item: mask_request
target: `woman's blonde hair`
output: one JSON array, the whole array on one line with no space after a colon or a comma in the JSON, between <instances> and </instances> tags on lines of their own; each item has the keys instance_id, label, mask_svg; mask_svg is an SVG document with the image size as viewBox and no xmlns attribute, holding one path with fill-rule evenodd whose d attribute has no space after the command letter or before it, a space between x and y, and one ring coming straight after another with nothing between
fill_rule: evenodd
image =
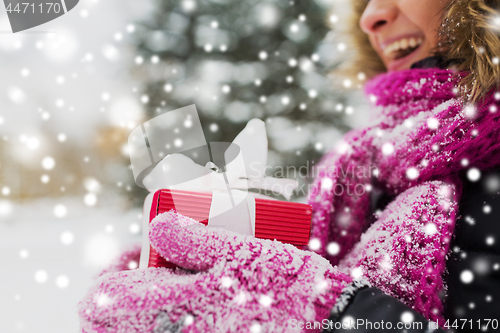
<instances>
[{"instance_id":1,"label":"woman's blonde hair","mask_svg":"<svg viewBox=\"0 0 500 333\"><path fill-rule=\"evenodd\" d=\"M441 28L438 32L440 39L440 45L433 51L433 55L440 55L448 59L457 59L457 70L469 72L460 82L459 89L464 100L468 102L475 102L485 97L486 93L494 87L499 87L500 73L499 63L500 53L500 0L450 0L443 12L443 18ZM370 44L368 37L359 26L359 20L367 4L367 0L352 0L353 9L352 14L347 23L347 32L352 38L350 42L352 47L355 51L352 57L339 67L339 73L350 78L354 78L361 72L369 78L386 71L384 64ZM443 49L447 52L437 51Z\"/></svg>"}]
</instances>

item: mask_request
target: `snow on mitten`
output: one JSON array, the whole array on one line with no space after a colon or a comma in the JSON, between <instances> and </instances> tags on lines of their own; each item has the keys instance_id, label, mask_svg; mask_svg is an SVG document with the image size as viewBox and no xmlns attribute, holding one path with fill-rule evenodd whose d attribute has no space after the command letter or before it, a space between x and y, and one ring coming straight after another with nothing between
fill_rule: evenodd
<instances>
[{"instance_id":1,"label":"snow on mitten","mask_svg":"<svg viewBox=\"0 0 500 333\"><path fill-rule=\"evenodd\" d=\"M458 210L456 197L460 191L451 182L439 181L427 181L417 186L411 187L397 196L382 212L378 218L361 237L361 239L339 264L339 268L355 277L362 276L368 280L372 286L379 288L387 294L397 298L429 319L444 324L442 315L443 305L440 296L444 288L442 277L446 266L446 260Z\"/></svg>"},{"instance_id":2,"label":"snow on mitten","mask_svg":"<svg viewBox=\"0 0 500 333\"><path fill-rule=\"evenodd\" d=\"M99 278L79 305L79 311L83 332L118 332L122 333L139 332L234 332L298 332L295 323L320 321L328 317L330 309L335 305L344 288L352 282L351 278L330 265L328 261L315 253L299 250L291 245L274 241L258 239L218 228L207 227L192 219L171 211L157 216L150 225L150 238L152 246L167 260L181 267L175 271L162 268L153 268L107 273Z\"/></svg>"},{"instance_id":3,"label":"snow on mitten","mask_svg":"<svg viewBox=\"0 0 500 333\"><path fill-rule=\"evenodd\" d=\"M125 270L133 269L137 268L140 260L141 246L140 242L139 244L134 244L129 248L121 253L119 257L115 259L111 265L102 271L99 275L100 276L106 273L113 272L117 272Z\"/></svg>"}]
</instances>

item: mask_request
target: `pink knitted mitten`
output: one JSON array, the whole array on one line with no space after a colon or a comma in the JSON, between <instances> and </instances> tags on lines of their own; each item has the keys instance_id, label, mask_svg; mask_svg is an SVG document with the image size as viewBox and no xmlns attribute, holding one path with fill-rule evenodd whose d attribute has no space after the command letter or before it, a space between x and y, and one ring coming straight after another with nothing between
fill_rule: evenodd
<instances>
[{"instance_id":1,"label":"pink knitted mitten","mask_svg":"<svg viewBox=\"0 0 500 333\"><path fill-rule=\"evenodd\" d=\"M84 332L248 332L297 332L297 322L319 322L328 317L330 309L334 307L339 296L352 279L330 265L327 260L314 253L300 250L292 246L275 241L263 240L216 228L206 227L192 219L171 211L158 216L151 222L150 237L152 246L165 258L181 267L174 270L163 268L153 268L106 273L99 277L79 307L82 328Z\"/></svg>"}]
</instances>

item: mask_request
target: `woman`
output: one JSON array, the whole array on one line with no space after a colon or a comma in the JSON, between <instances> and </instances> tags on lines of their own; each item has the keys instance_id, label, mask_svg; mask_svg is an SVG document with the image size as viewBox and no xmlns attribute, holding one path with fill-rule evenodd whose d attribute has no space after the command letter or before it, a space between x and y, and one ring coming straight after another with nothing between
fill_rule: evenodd
<instances>
[{"instance_id":1,"label":"woman","mask_svg":"<svg viewBox=\"0 0 500 333\"><path fill-rule=\"evenodd\" d=\"M481 319L457 326L465 330L478 330L488 324L492 329L496 311L475 300L462 305L466 290L462 284L482 290L483 303L499 299L498 254L498 224L492 217L497 213L494 204L499 186L489 182L487 187L481 188L481 179L495 179L494 170L500 169L500 142L497 129L499 98L492 90L499 77L497 54L500 48L496 31L490 29L495 20L497 1L487 5L484 1L390 0L360 0L356 2L359 26L353 33L358 35L359 57L352 66L356 75L361 70L371 78L364 87L373 105L373 120L369 127L349 132L336 149L324 157L310 199L313 210L313 232L308 251L299 251L291 246L201 226L195 221L171 211L158 216L151 224L150 243L165 258L183 268L175 271L167 269L125 270L128 261L138 255L137 251L126 254L120 264L101 275L79 306L83 332L249 332L340 331L348 324L360 331L386 330L422 332L453 328L453 318ZM471 238L468 221L475 221L475 232L489 231ZM477 270L477 260L482 260L482 270Z\"/></svg>"}]
</instances>

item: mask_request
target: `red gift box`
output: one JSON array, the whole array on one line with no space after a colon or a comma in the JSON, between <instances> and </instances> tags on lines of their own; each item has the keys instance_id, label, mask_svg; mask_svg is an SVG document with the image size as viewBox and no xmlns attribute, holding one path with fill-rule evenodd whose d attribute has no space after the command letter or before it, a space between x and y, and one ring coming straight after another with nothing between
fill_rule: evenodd
<instances>
[{"instance_id":1,"label":"red gift box","mask_svg":"<svg viewBox=\"0 0 500 333\"><path fill-rule=\"evenodd\" d=\"M312 210L310 205L299 203L256 198L255 227L255 237L263 239L277 240L284 243L288 243L300 248L308 244L311 230L311 220ZM174 209L206 225L208 224L208 220L212 198L212 193L193 192L176 190L158 190L154 194L149 217L149 223L158 215ZM168 262L155 251L150 244L148 267L175 267L175 265ZM172 195L173 192L175 196L175 205Z\"/></svg>"}]
</instances>

